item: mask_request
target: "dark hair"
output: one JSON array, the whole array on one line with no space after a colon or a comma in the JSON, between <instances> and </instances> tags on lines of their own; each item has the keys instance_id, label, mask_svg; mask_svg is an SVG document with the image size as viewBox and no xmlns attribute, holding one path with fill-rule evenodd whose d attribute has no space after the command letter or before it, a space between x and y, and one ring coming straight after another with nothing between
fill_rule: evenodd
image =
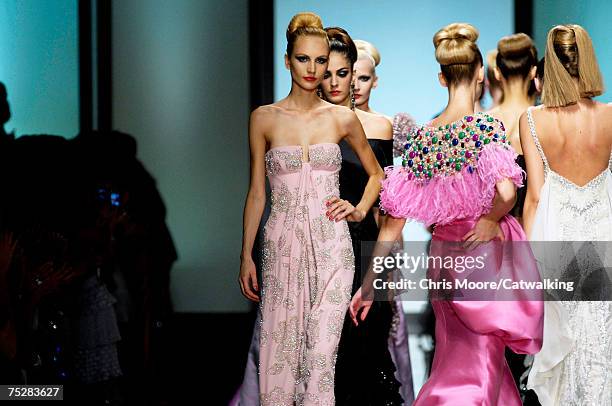
<instances>
[{"instance_id":1,"label":"dark hair","mask_svg":"<svg viewBox=\"0 0 612 406\"><path fill-rule=\"evenodd\" d=\"M530 71L537 63L537 51L531 38L527 35L523 33L519 33L503 37L498 43L498 53L496 59L497 66L504 78L519 77L524 79L528 76Z\"/></svg>"},{"instance_id":2,"label":"dark hair","mask_svg":"<svg viewBox=\"0 0 612 406\"><path fill-rule=\"evenodd\" d=\"M347 31L339 27L326 27L325 31L328 37L330 45L330 52L337 52L345 56L349 60L351 68L357 60L358 56L357 48Z\"/></svg>"},{"instance_id":3,"label":"dark hair","mask_svg":"<svg viewBox=\"0 0 612 406\"><path fill-rule=\"evenodd\" d=\"M537 64L536 73L536 77L541 80L544 78L544 71L545 63L545 59L546 58L542 57Z\"/></svg>"}]
</instances>

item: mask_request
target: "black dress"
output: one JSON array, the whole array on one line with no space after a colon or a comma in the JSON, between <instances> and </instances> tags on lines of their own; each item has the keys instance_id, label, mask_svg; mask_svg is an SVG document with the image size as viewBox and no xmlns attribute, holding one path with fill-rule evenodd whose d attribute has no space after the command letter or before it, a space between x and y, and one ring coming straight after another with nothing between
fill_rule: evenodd
<instances>
[{"instance_id":1,"label":"black dress","mask_svg":"<svg viewBox=\"0 0 612 406\"><path fill-rule=\"evenodd\" d=\"M527 188L527 180L525 180L523 187L517 190L517 199L515 204L513 208L511 209L510 214L519 220L522 219L523 207L525 200ZM526 172L526 164L525 160L524 155L518 155L516 159L516 163Z\"/></svg>"},{"instance_id":2,"label":"black dress","mask_svg":"<svg viewBox=\"0 0 612 406\"><path fill-rule=\"evenodd\" d=\"M403 401L399 391L400 384L394 377L395 367L388 349L388 340L393 314L391 303L386 301L374 301L366 320L356 327L348 314L345 319L338 349L338 355L335 370L335 391L336 405L401 405ZM340 197L356 205L360 200L368 180L368 176L353 150L344 141L340 143L342 157L342 165L340 173ZM367 270L361 266L361 242L375 242L379 233L372 211L369 211L364 220L358 223L348 222L355 256L355 274L353 282L352 295L361 287L362 271ZM368 141L381 167L393 164L393 140L369 139Z\"/></svg>"}]
</instances>

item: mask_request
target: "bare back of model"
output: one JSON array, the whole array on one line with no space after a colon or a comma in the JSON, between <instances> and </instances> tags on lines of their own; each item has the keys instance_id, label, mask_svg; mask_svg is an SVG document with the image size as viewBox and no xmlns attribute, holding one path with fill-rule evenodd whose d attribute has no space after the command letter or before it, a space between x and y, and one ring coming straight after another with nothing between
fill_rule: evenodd
<instances>
[{"instance_id":1,"label":"bare back of model","mask_svg":"<svg viewBox=\"0 0 612 406\"><path fill-rule=\"evenodd\" d=\"M587 99L582 99L577 103L569 106L554 108L536 108L531 112L535 131L551 170L578 186L583 186L608 169L611 154L612 142L612 106Z\"/></svg>"}]
</instances>

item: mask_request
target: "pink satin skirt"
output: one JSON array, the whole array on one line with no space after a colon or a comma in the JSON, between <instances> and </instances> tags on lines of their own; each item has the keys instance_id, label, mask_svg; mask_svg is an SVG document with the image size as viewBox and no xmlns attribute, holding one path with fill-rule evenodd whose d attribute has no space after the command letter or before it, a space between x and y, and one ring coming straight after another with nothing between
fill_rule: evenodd
<instances>
[{"instance_id":1,"label":"pink satin skirt","mask_svg":"<svg viewBox=\"0 0 612 406\"><path fill-rule=\"evenodd\" d=\"M414 405L418 406L441 405L464 406L476 405L481 406L521 406L520 397L504 355L506 345L516 353L532 354L539 351L542 343L543 325L543 301L527 300L518 293L517 300L481 300L475 301L431 300L436 318L436 345L431 375L419 393ZM498 271L517 279L522 278L533 279L539 276L532 260L518 250L505 252L490 252L499 249L488 247L490 258L504 258L495 263L497 268L492 270L489 263L488 271ZM436 242L461 241L462 237L475 226L477 220L460 220L447 225L435 227L430 255L443 254ZM512 216L505 216L500 222L505 241L525 241L526 237L519 223Z\"/></svg>"}]
</instances>

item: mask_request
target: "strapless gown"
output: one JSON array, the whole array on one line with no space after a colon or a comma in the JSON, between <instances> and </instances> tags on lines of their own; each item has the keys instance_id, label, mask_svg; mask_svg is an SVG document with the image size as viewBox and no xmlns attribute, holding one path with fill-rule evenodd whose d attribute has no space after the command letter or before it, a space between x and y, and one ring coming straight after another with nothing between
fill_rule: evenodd
<instances>
[{"instance_id":1,"label":"strapless gown","mask_svg":"<svg viewBox=\"0 0 612 406\"><path fill-rule=\"evenodd\" d=\"M265 156L266 170L271 188L271 214L264 228L259 372L260 376L260 402L264 405L334 405L334 370L338 346L344 319L349 303L354 271L354 256L347 221L330 221L326 215L326 200L339 196L339 172L342 163L339 145L326 143L310 145L308 149L309 162L303 162L303 146L286 146L270 149Z\"/></svg>"}]
</instances>

